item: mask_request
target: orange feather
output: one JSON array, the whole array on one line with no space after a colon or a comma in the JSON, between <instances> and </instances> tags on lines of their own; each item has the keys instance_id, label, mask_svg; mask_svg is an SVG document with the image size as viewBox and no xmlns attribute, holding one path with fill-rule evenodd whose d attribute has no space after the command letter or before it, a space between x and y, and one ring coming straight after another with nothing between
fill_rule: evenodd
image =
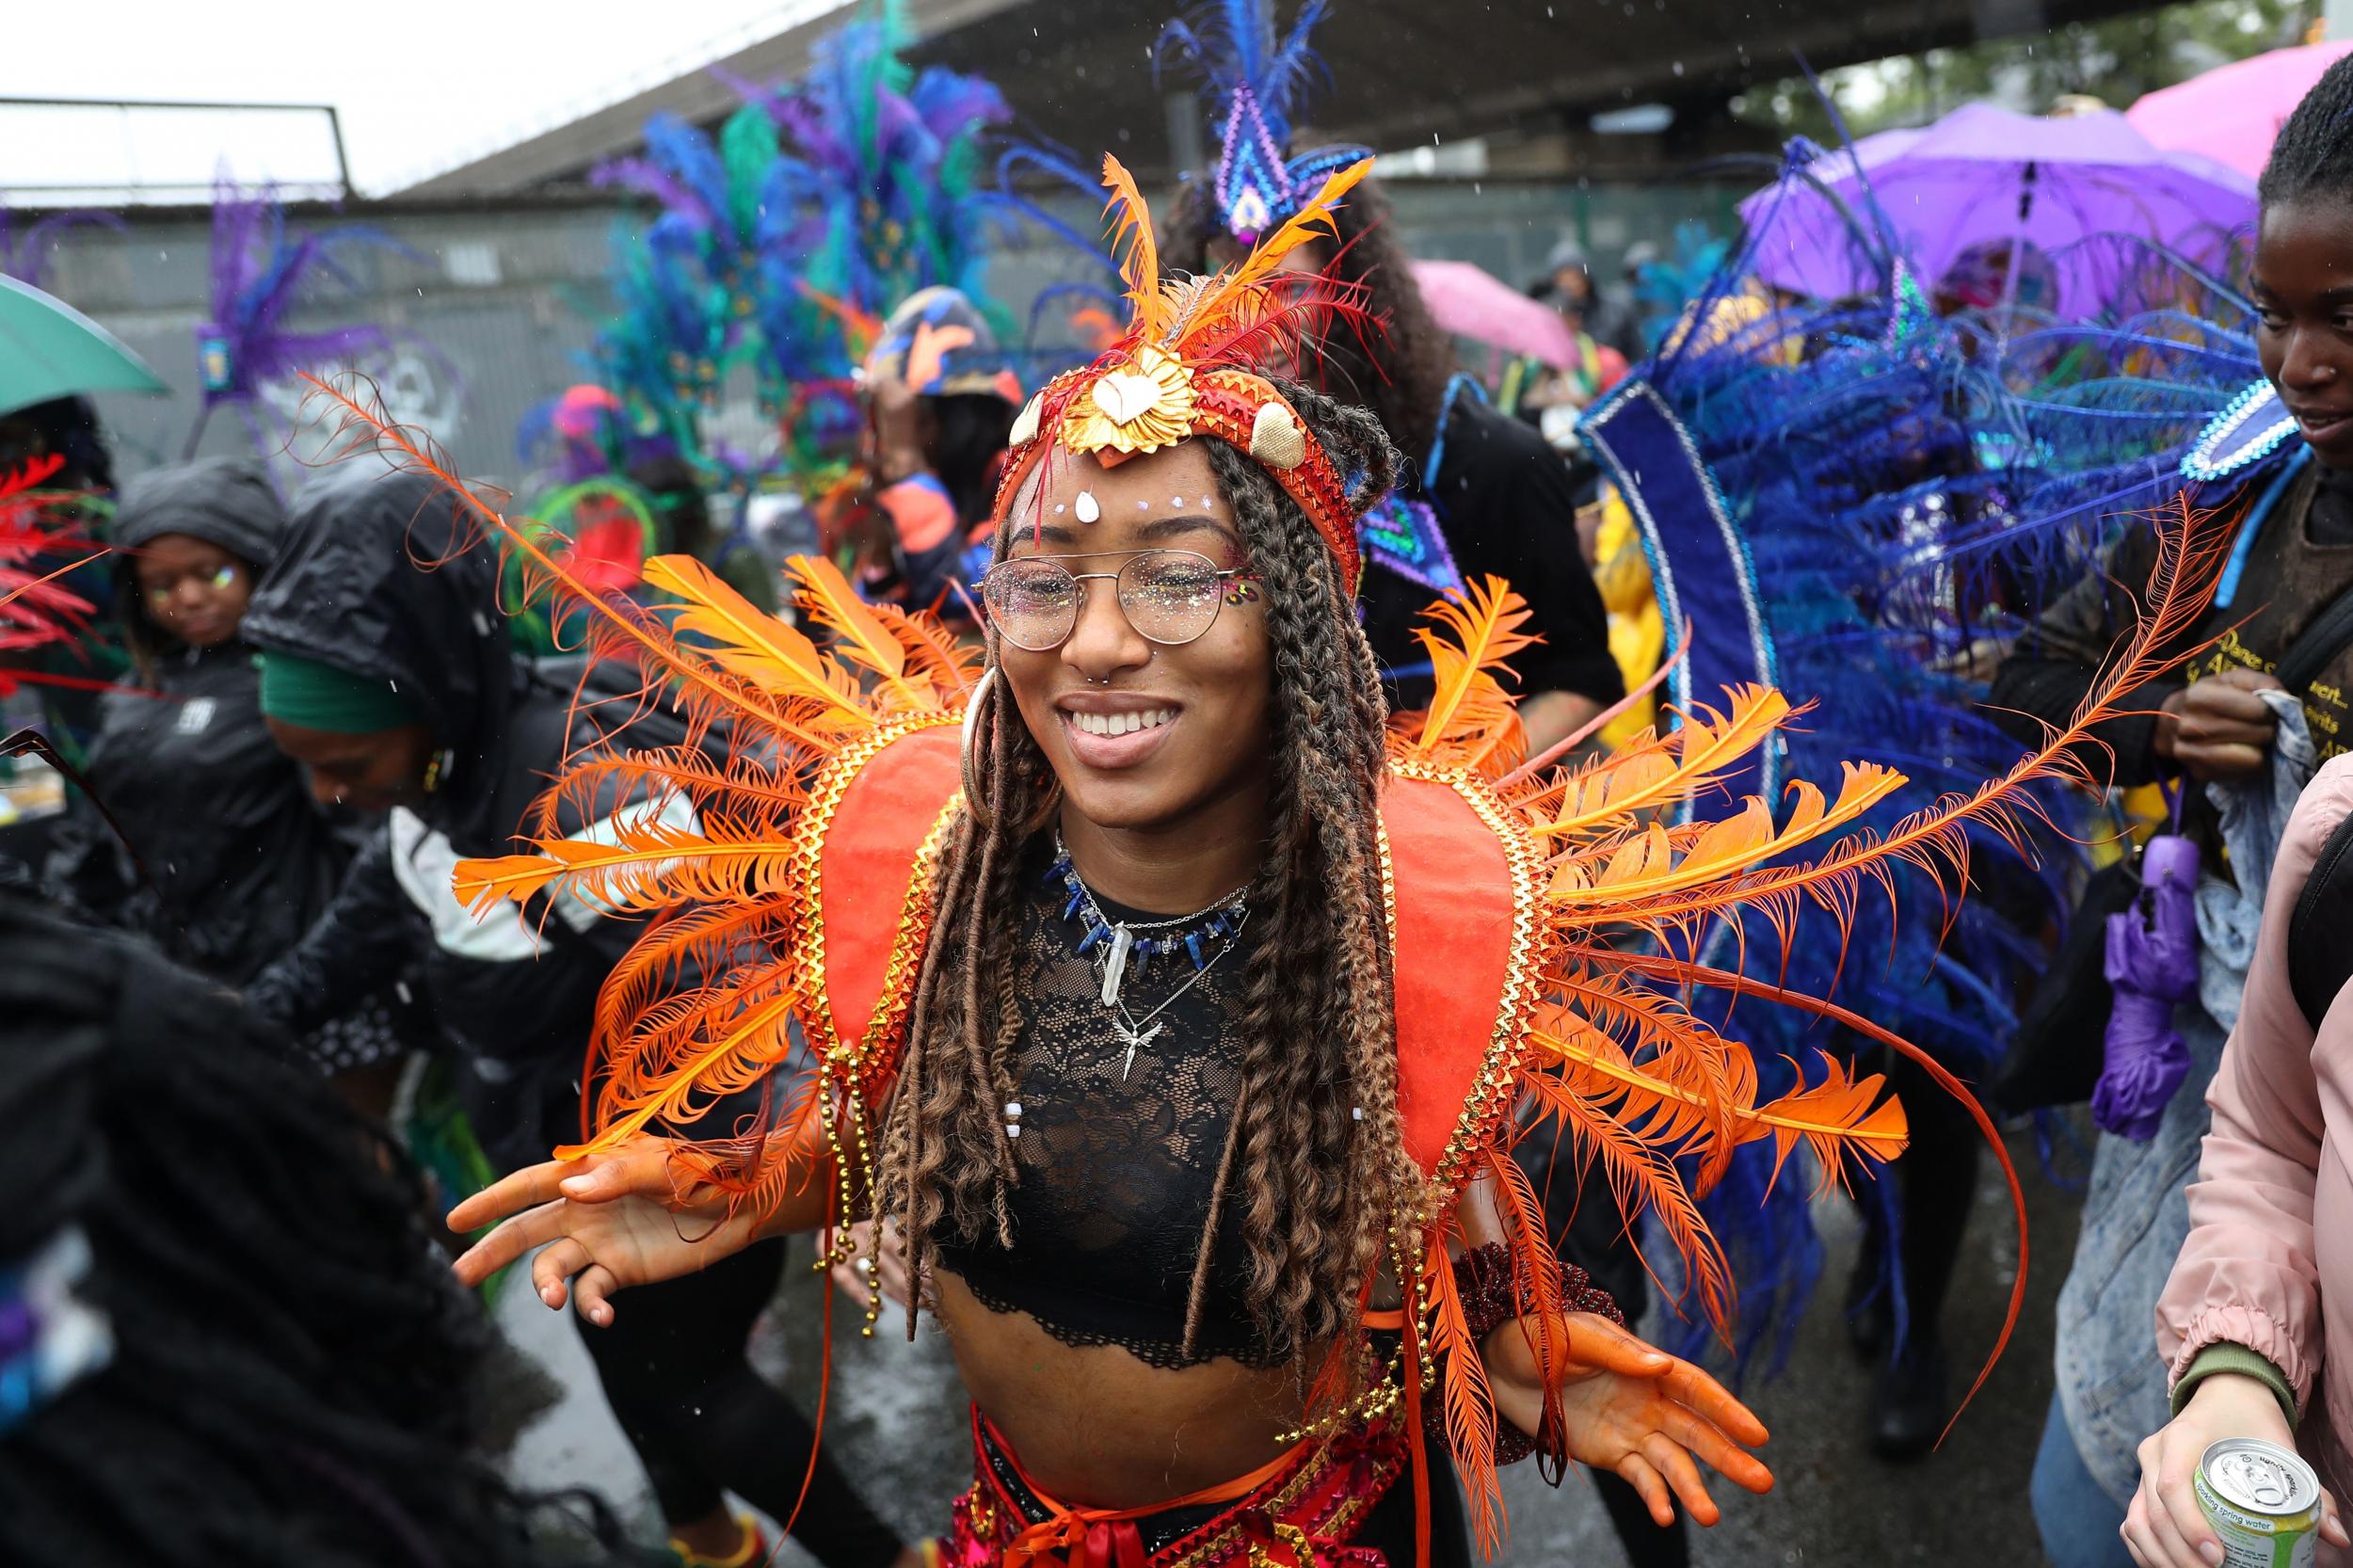
<instances>
[{"instance_id":1,"label":"orange feather","mask_svg":"<svg viewBox=\"0 0 2353 1568\"><path fill-rule=\"evenodd\" d=\"M1539 640L1521 630L1532 616L1524 600L1497 576L1466 583L1463 594L1436 600L1424 614L1435 626L1417 629L1416 634L1432 660L1434 684L1431 704L1421 719L1413 749L1427 757L1450 743L1477 744L1513 723L1513 705L1496 676L1508 668L1508 660Z\"/></svg>"},{"instance_id":2,"label":"orange feather","mask_svg":"<svg viewBox=\"0 0 2353 1568\"><path fill-rule=\"evenodd\" d=\"M1441 1253L1428 1276L1434 1302L1433 1352L1441 1362L1449 1443L1470 1506L1473 1526L1482 1557L1493 1558L1500 1546L1500 1517L1503 1502L1495 1459L1497 1412L1480 1345L1472 1339L1454 1273Z\"/></svg>"},{"instance_id":3,"label":"orange feather","mask_svg":"<svg viewBox=\"0 0 2353 1568\"><path fill-rule=\"evenodd\" d=\"M871 718L859 708L857 684L806 636L779 617L758 609L700 561L686 555L664 555L648 559L643 571L647 584L674 598L678 602L661 607L676 632L703 638L712 664L761 690L816 704L827 722L839 722L853 729L871 728Z\"/></svg>"},{"instance_id":4,"label":"orange feather","mask_svg":"<svg viewBox=\"0 0 2353 1568\"><path fill-rule=\"evenodd\" d=\"M1168 302L1162 285L1151 214L1133 178L1117 157L1106 152L1101 178L1112 193L1104 210L1113 221L1112 248L1118 253L1132 312L1130 330L1148 343L1159 343L1167 321Z\"/></svg>"}]
</instances>

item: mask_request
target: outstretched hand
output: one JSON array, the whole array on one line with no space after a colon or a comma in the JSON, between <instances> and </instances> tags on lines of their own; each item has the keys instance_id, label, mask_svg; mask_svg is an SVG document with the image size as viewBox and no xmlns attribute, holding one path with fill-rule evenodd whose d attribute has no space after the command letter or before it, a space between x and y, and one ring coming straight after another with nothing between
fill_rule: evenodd
<instances>
[{"instance_id":1,"label":"outstretched hand","mask_svg":"<svg viewBox=\"0 0 2353 1568\"><path fill-rule=\"evenodd\" d=\"M460 1281L472 1288L537 1247L531 1270L535 1288L549 1308L561 1308L569 1297L584 1319L603 1327L614 1321L614 1291L675 1277L707 1267L756 1240L751 1218L730 1213L724 1199L677 1192L666 1140L640 1135L613 1152L526 1167L490 1185L452 1209L447 1224L461 1234L498 1222L452 1265Z\"/></svg>"},{"instance_id":2,"label":"outstretched hand","mask_svg":"<svg viewBox=\"0 0 2353 1568\"><path fill-rule=\"evenodd\" d=\"M1566 1365L1562 1401L1568 1458L1616 1474L1634 1486L1658 1525L1671 1525L1676 1497L1702 1526L1712 1526L1721 1517L1699 1473L1703 1462L1746 1490L1762 1495L1772 1487L1774 1478L1749 1449L1765 1442L1769 1433L1756 1417L1718 1382L1693 1365L1654 1349L1603 1316L1576 1312L1565 1317ZM1484 1363L1499 1416L1526 1432L1536 1432L1542 1421L1543 1387L1533 1324L1516 1320L1499 1325L1484 1340Z\"/></svg>"}]
</instances>

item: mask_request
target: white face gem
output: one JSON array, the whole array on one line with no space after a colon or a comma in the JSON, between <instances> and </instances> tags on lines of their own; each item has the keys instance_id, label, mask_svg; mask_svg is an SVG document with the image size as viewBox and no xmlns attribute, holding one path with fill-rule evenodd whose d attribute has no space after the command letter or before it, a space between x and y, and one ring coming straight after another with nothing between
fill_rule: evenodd
<instances>
[{"instance_id":1,"label":"white face gem","mask_svg":"<svg viewBox=\"0 0 2353 1568\"><path fill-rule=\"evenodd\" d=\"M1053 510L1056 515L1063 515L1066 513L1068 509L1065 504L1058 504L1054 506Z\"/></svg>"},{"instance_id":2,"label":"white face gem","mask_svg":"<svg viewBox=\"0 0 2353 1568\"><path fill-rule=\"evenodd\" d=\"M1213 507L1214 502L1212 497L1205 495L1201 499L1200 504L1206 510Z\"/></svg>"},{"instance_id":3,"label":"white face gem","mask_svg":"<svg viewBox=\"0 0 2353 1568\"><path fill-rule=\"evenodd\" d=\"M1181 507L1185 504L1184 498L1180 496L1172 497L1171 504L1173 507Z\"/></svg>"},{"instance_id":4,"label":"white face gem","mask_svg":"<svg viewBox=\"0 0 2353 1568\"><path fill-rule=\"evenodd\" d=\"M1075 513L1079 520L1089 523L1097 520L1101 515L1100 507L1091 491L1082 490L1075 501Z\"/></svg>"}]
</instances>

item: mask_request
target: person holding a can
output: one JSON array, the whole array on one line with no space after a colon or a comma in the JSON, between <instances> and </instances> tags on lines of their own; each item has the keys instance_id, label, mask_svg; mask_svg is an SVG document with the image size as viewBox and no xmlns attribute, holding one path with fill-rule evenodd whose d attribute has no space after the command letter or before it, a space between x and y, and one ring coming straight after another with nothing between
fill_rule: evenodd
<instances>
[{"instance_id":1,"label":"person holding a can","mask_svg":"<svg viewBox=\"0 0 2353 1568\"><path fill-rule=\"evenodd\" d=\"M2297 802L2273 872L2244 1007L2206 1097L2216 1114L2191 1195L2191 1229L2158 1306L2158 1345L2172 1373L2172 1420L2141 1445L2141 1483L2125 1516L2125 1546L2144 1568L2213 1568L2220 1563L2346 1563L2353 1556L2335 1498L2353 1481L2345 1437L2353 1432L2353 1174L2343 1120L2353 1112L2353 1010L2334 1009L2314 1032L2289 980L2286 930L2326 842L2353 808L2353 755L2326 761ZM2353 232L2353 206L2339 219Z\"/></svg>"},{"instance_id":2,"label":"person holding a can","mask_svg":"<svg viewBox=\"0 0 2353 1568\"><path fill-rule=\"evenodd\" d=\"M2353 1010L2339 1005L2312 1026L2288 973L2288 927L2325 843L2353 809L2353 755L2326 762L2297 802L2266 892L2261 933L2239 1018L2207 1096L2214 1118L2188 1198L2191 1228L2157 1308L2158 1345L2171 1376L2173 1419L2139 1446L2141 1479L2121 1528L2125 1545L2142 1568L2288 1568L2353 1562L2353 1547L2335 1502L2353 1481L2345 1439L2353 1433L2353 1166L2345 1122L2353 1115ZM2353 204L2337 216L2347 232L2340 254L2353 256Z\"/></svg>"}]
</instances>

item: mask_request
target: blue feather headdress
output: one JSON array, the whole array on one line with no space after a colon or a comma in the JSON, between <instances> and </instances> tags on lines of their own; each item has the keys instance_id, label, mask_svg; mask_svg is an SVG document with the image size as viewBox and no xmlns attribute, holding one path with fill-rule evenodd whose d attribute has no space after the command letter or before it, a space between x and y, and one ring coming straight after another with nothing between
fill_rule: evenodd
<instances>
[{"instance_id":1,"label":"blue feather headdress","mask_svg":"<svg viewBox=\"0 0 2353 1568\"><path fill-rule=\"evenodd\" d=\"M981 284L1003 202L980 187L983 136L1010 117L1002 96L988 82L936 67L918 72L900 56L908 34L897 5L882 4L817 44L806 77L777 88L726 78L743 102L715 138L669 116L649 122L644 154L607 165L598 178L650 198L660 208L649 223L618 237L615 283L620 312L599 335L599 374L627 403L634 434L659 431L733 488L754 488L780 467L809 482L840 469L845 433L856 434L854 378L884 317L905 297L936 284L957 288L994 316ZM732 372L751 367L763 412L782 427L775 452L722 454L702 429Z\"/></svg>"},{"instance_id":2,"label":"blue feather headdress","mask_svg":"<svg viewBox=\"0 0 2353 1568\"><path fill-rule=\"evenodd\" d=\"M1212 99L1218 151L1212 177L1218 211L1227 232L1245 248L1290 219L1330 175L1370 155L1363 147L1333 147L1292 157L1293 118L1321 63L1309 45L1309 34L1326 13L1325 0L1307 0L1288 34L1278 34L1272 0L1219 0L1192 24L1173 21L1163 32L1160 43L1189 55L1206 75Z\"/></svg>"},{"instance_id":3,"label":"blue feather headdress","mask_svg":"<svg viewBox=\"0 0 2353 1568\"><path fill-rule=\"evenodd\" d=\"M918 72L900 56L908 36L896 6L883 6L877 15L849 24L816 46L808 76L776 101L789 147L769 194L765 254L795 292L819 298L829 339L825 356L844 374L863 358L872 326L919 289L946 284L981 304L991 243L1003 222L997 198L982 186L984 136L1011 118L1002 94L985 80L934 66Z\"/></svg>"}]
</instances>

